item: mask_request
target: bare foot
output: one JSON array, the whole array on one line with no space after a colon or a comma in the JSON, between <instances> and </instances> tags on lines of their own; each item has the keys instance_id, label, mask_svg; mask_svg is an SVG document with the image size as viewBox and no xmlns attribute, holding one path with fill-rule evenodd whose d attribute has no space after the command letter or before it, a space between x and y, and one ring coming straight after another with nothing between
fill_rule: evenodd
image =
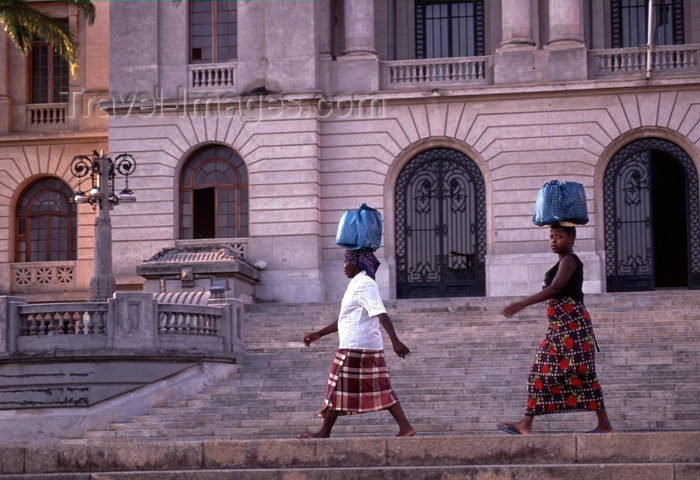
<instances>
[{"instance_id":1,"label":"bare foot","mask_svg":"<svg viewBox=\"0 0 700 480\"><path fill-rule=\"evenodd\" d=\"M304 434L299 435L298 434L297 439L310 439L323 438L327 438L331 436L329 435L321 435L317 433L315 434L304 433Z\"/></svg>"},{"instance_id":2,"label":"bare foot","mask_svg":"<svg viewBox=\"0 0 700 480\"><path fill-rule=\"evenodd\" d=\"M416 430L414 429L412 429L406 432L398 432L400 433L395 436L397 437L411 437L415 435L416 434Z\"/></svg>"}]
</instances>

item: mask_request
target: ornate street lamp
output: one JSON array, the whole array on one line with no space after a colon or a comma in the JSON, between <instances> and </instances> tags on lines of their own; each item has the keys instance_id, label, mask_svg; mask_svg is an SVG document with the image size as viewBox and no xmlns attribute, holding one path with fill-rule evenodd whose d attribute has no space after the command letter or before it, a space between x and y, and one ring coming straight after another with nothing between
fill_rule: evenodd
<instances>
[{"instance_id":1,"label":"ornate street lamp","mask_svg":"<svg viewBox=\"0 0 700 480\"><path fill-rule=\"evenodd\" d=\"M77 155L72 158L71 172L79 181L78 189L72 199L78 204L90 203L98 212L95 222L94 249L94 262L93 275L90 281L90 302L104 302L111 297L115 290L115 281L112 271L112 238L110 214L109 210L120 203L135 203L136 198L128 186L128 178L134 171L136 167L135 159L129 154L125 153L119 155L113 160L102 152L93 151L92 155ZM116 195L115 182L116 173L122 175L125 179L125 187L120 193ZM89 191L83 192L82 186L83 179L89 179Z\"/></svg>"}]
</instances>

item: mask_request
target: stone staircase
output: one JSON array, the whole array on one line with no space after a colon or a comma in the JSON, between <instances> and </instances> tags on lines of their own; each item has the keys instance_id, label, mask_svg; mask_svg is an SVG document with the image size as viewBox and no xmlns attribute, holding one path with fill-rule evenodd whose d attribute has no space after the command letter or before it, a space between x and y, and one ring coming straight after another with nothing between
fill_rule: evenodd
<instances>
[{"instance_id":1,"label":"stone staircase","mask_svg":"<svg viewBox=\"0 0 700 480\"><path fill-rule=\"evenodd\" d=\"M700 311L700 291L661 291L642 293L588 295L586 301L602 351L598 355L598 369L615 435L594 435L583 433L595 426L595 415L587 413L542 416L536 420L532 437L509 436L494 429L498 421L519 419L524 409L526 379L534 351L547 327L542 305L530 307L514 318L506 319L499 312L506 299L478 298L386 301L387 307L402 340L413 350L405 360L394 356L385 338L391 380L418 435L408 439L393 438L397 428L387 411L339 418L332 439L297 441L297 434L317 429L327 375L337 344L337 336L329 336L307 348L300 343L304 333L325 326L336 317L338 305L324 303L300 305L259 304L247 307L245 330L247 350L233 374L182 401L172 400L153 408L151 412L88 434L85 439L0 445L0 478L7 480L69 479L74 480L205 480L234 478L247 480L396 479L534 479L696 480L700 478Z\"/></svg>"},{"instance_id":2,"label":"stone staircase","mask_svg":"<svg viewBox=\"0 0 700 480\"><path fill-rule=\"evenodd\" d=\"M393 384L407 414L421 436L460 435L493 433L497 422L521 417L525 400L525 382L534 351L547 327L542 305L530 307L514 318L506 319L498 312L506 300L498 298L450 299L387 301L387 308L402 340L413 350L406 359L399 359L390 350L390 342L385 337L387 360ZM133 417L128 423L111 424L109 431L89 432L89 438L131 441L270 439L295 438L297 434L317 429L321 422L315 415L320 410L328 372L337 344L337 335L329 336L307 348L301 344L302 334L328 324L337 316L337 304L295 305L265 304L249 306L245 316L246 356L235 375L185 400L154 408L150 415ZM600 347L597 364L610 419L618 432L700 431L700 309L700 291L661 291L642 293L588 295L585 302L593 318ZM393 435L396 427L388 411L339 418L333 436L341 437ZM593 413L547 415L536 419L533 432L584 432L596 426Z\"/></svg>"}]
</instances>

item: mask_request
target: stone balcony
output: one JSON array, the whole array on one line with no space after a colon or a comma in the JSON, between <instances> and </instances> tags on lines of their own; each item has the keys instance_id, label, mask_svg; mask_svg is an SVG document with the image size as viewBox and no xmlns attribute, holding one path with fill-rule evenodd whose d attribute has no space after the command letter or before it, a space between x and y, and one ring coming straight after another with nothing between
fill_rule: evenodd
<instances>
[{"instance_id":1,"label":"stone balcony","mask_svg":"<svg viewBox=\"0 0 700 480\"><path fill-rule=\"evenodd\" d=\"M88 406L174 374L202 362L236 363L237 358L243 351L241 319L243 304L234 300L222 300L218 303L209 303L209 292L201 292L196 302L191 302L192 294L183 302L175 296L158 298L152 294L118 292L106 302L89 302L29 304L21 297L0 296L0 408L16 408L78 406Z\"/></svg>"},{"instance_id":2,"label":"stone balcony","mask_svg":"<svg viewBox=\"0 0 700 480\"><path fill-rule=\"evenodd\" d=\"M632 75L645 75L647 71L647 58L651 59L650 63L651 67L650 73L654 76L685 75L696 75L700 73L700 69L698 65L698 54L700 50L700 45L673 45L669 46L654 46L649 53L646 46L641 46L633 48L597 50L589 51L589 75L593 78L628 77Z\"/></svg>"},{"instance_id":3,"label":"stone balcony","mask_svg":"<svg viewBox=\"0 0 700 480\"><path fill-rule=\"evenodd\" d=\"M494 62L498 62L498 55L484 56L379 61L379 70L367 70L367 75L379 75L379 89L384 92L421 91L449 88L488 86L500 85L494 78ZM585 77L578 80L605 80L644 77L647 71L647 58L651 59L651 76L658 77L697 75L700 71L698 64L699 44L683 45L653 46L649 57L646 46L620 49L589 50L580 58L584 64L580 70ZM187 65L187 88L197 99L199 95L233 94L237 92L241 82L237 62ZM534 51L526 50L522 62L532 61L530 54Z\"/></svg>"}]
</instances>

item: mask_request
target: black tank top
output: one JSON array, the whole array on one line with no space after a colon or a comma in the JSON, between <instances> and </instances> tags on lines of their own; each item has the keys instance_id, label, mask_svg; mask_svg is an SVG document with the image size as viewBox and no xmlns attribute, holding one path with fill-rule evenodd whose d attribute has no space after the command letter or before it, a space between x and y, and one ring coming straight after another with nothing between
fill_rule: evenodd
<instances>
[{"instance_id":1,"label":"black tank top","mask_svg":"<svg viewBox=\"0 0 700 480\"><path fill-rule=\"evenodd\" d=\"M573 257L577 266L571 277L560 292L554 298L558 299L570 297L579 302L583 302L584 295L582 290L583 280L583 264L577 255L573 254L568 254ZM543 284L543 288L547 287L551 284L557 273L560 262L564 257L561 258L550 270L546 272Z\"/></svg>"}]
</instances>

